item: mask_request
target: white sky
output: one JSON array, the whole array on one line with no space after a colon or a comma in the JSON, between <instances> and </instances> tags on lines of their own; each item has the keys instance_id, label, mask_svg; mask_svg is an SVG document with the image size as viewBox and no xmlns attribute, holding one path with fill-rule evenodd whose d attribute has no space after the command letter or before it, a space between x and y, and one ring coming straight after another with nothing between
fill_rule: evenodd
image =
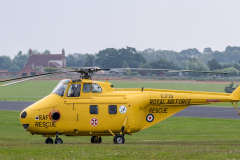
<instances>
[{"instance_id":1,"label":"white sky","mask_svg":"<svg viewBox=\"0 0 240 160\"><path fill-rule=\"evenodd\" d=\"M149 48L180 51L189 48L197 48L202 52L205 47L210 47L214 50L223 51L228 45L235 46L240 46L240 0L117 0L68 0L4 0L0 0L0 55L8 55L12 57L17 54L20 50L27 54L28 48L35 49L41 52L47 49L53 54L60 54L63 47L67 53L95 53L106 48L120 48L128 46L134 47L139 50L143 50Z\"/></svg>"}]
</instances>

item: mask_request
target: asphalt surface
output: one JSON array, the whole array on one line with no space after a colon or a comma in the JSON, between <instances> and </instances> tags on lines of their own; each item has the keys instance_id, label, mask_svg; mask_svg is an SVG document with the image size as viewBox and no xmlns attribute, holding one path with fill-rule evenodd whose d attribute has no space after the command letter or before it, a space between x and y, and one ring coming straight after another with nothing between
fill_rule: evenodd
<instances>
[{"instance_id":1,"label":"asphalt surface","mask_svg":"<svg viewBox=\"0 0 240 160\"><path fill-rule=\"evenodd\" d=\"M191 106L183 110L172 116L173 117L194 117L213 118L232 119L240 119L240 115L238 113L235 108L216 107L205 107L195 106ZM0 101L0 110L23 111L22 110L25 108L34 103L35 102L16 102Z\"/></svg>"}]
</instances>

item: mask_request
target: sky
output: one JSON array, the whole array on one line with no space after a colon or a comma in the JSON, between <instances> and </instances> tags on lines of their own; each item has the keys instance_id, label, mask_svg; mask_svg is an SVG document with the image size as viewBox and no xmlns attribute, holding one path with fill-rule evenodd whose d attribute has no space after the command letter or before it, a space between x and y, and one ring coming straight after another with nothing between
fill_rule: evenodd
<instances>
[{"instance_id":1,"label":"sky","mask_svg":"<svg viewBox=\"0 0 240 160\"><path fill-rule=\"evenodd\" d=\"M197 48L201 53L205 47L210 47L214 50L223 51L228 46L240 46L240 0L140 0L68 0L37 0L0 0L0 56L4 55L8 55L12 58L20 51L26 53L31 48L42 52L49 49L52 54L60 54L63 47L66 53L96 53L107 48L123 48L127 46L133 47L140 51L148 48L179 51L190 48Z\"/></svg>"}]
</instances>

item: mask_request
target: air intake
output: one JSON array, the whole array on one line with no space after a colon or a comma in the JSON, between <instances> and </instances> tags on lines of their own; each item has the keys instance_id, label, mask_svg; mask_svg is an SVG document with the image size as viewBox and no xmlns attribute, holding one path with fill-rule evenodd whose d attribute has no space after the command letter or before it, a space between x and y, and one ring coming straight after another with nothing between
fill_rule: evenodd
<instances>
[{"instance_id":1,"label":"air intake","mask_svg":"<svg viewBox=\"0 0 240 160\"><path fill-rule=\"evenodd\" d=\"M29 124L23 124L23 128L26 130L29 128Z\"/></svg>"},{"instance_id":2,"label":"air intake","mask_svg":"<svg viewBox=\"0 0 240 160\"><path fill-rule=\"evenodd\" d=\"M52 110L49 114L50 120L53 120L51 121L55 122L59 120L61 115L60 116L60 112L56 110Z\"/></svg>"},{"instance_id":3,"label":"air intake","mask_svg":"<svg viewBox=\"0 0 240 160\"><path fill-rule=\"evenodd\" d=\"M54 112L52 115L52 119L55 120L59 120L60 116L61 115L57 112Z\"/></svg>"}]
</instances>

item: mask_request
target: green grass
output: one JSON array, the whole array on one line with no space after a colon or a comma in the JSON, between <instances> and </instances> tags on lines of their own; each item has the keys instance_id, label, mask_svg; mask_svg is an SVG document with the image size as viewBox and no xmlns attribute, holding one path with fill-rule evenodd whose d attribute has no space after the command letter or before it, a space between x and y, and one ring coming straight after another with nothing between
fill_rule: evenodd
<instances>
[{"instance_id":1,"label":"green grass","mask_svg":"<svg viewBox=\"0 0 240 160\"><path fill-rule=\"evenodd\" d=\"M2 87L0 87L0 101L37 101L39 100L50 93L58 83L60 81L27 81L29 82L24 82L8 86ZM116 88L142 88L140 87L149 88L163 89L184 90L200 91L215 92L224 92L224 90L225 84L221 84L217 83L218 84L206 83L199 83L195 82L195 83L191 82L187 83L177 82L172 82L150 81L152 82L146 81L110 81L114 86ZM231 107L233 106L229 103L223 103L219 104L212 104L209 106L226 106ZM0 85L4 84L6 83L0 83Z\"/></svg>"},{"instance_id":2,"label":"green grass","mask_svg":"<svg viewBox=\"0 0 240 160\"><path fill-rule=\"evenodd\" d=\"M25 131L19 121L19 116L20 112L10 111L0 111L0 159L27 159L25 160L34 159L85 159L166 159L240 159L240 147L239 132L240 134L239 120L223 119L197 118L177 118L171 117L149 128L139 132L131 136L125 135L126 140L125 144L113 144L113 137L103 137L103 143L95 145L90 143L90 137L70 137L60 136L63 140L64 143L60 145L48 145L44 144L45 138L38 135L31 135Z\"/></svg>"}]
</instances>

